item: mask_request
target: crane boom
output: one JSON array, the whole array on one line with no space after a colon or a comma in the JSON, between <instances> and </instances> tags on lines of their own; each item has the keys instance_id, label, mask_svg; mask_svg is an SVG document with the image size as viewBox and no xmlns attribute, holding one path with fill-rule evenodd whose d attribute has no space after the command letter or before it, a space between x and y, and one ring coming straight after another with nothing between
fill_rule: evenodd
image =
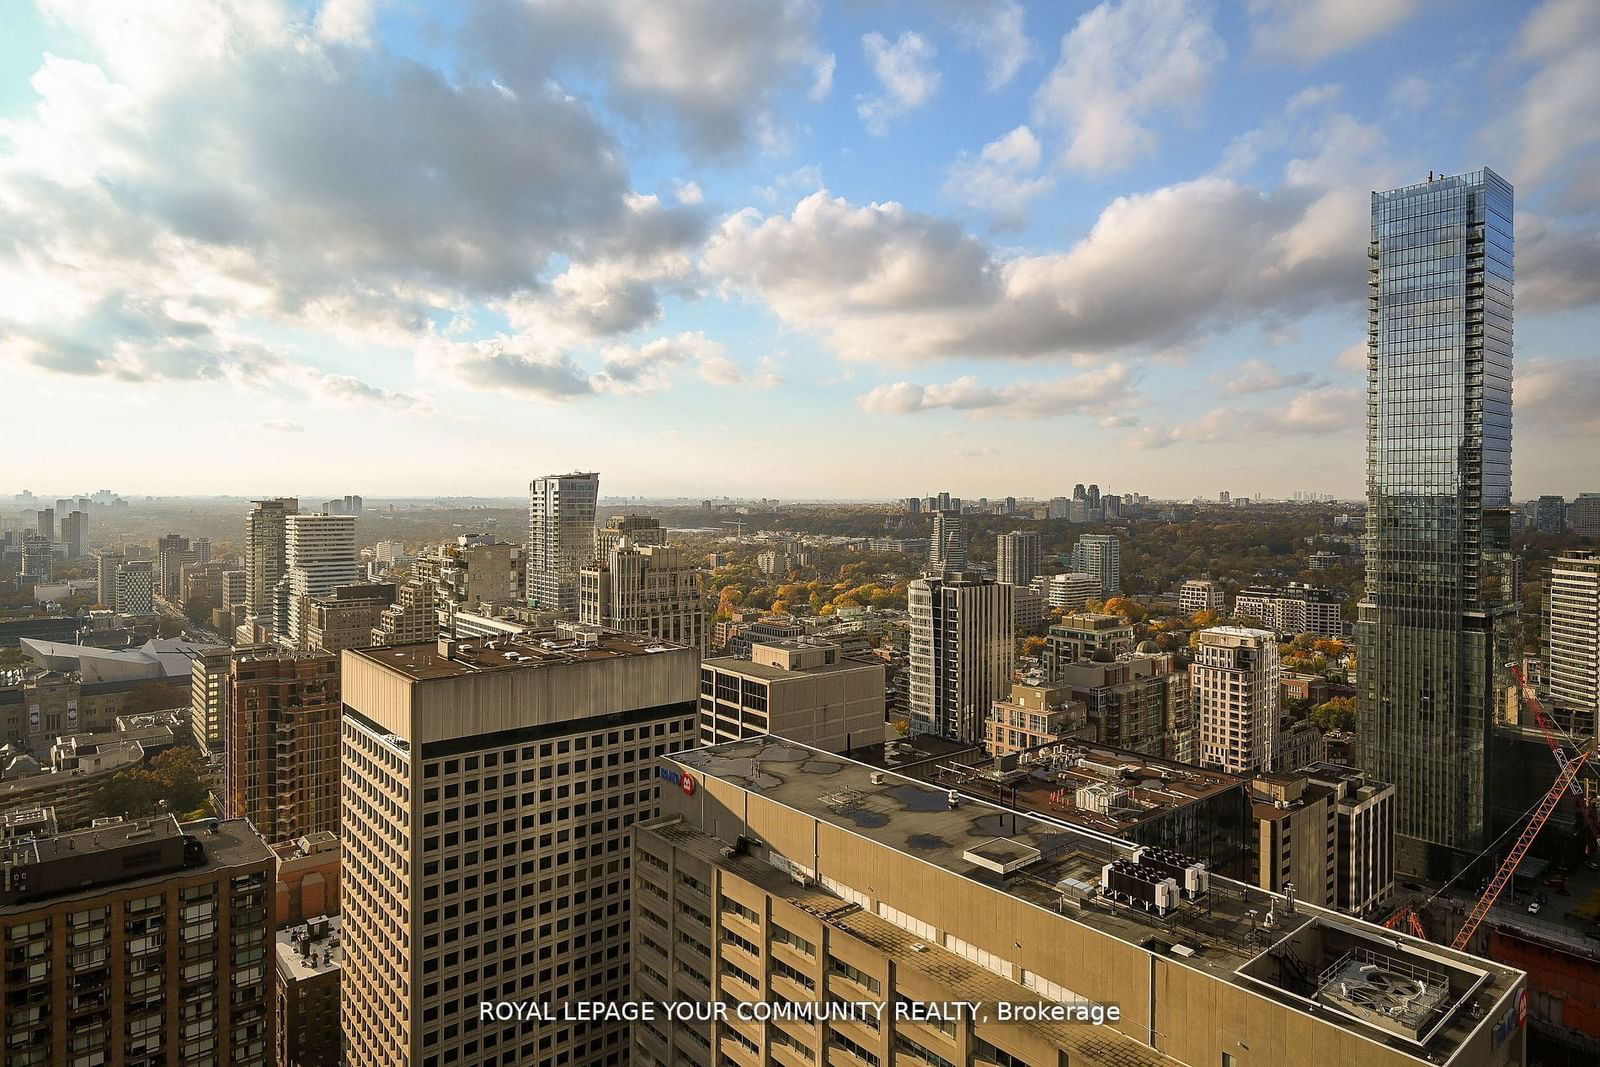
<instances>
[{"instance_id":1,"label":"crane boom","mask_svg":"<svg viewBox=\"0 0 1600 1067\"><path fill-rule=\"evenodd\" d=\"M1517 868L1563 795L1589 757L1587 752L1580 754L1565 765L1531 816L1527 825L1491 882L1474 907L1452 943L1452 949L1463 950L1511 880Z\"/></svg>"},{"instance_id":2,"label":"crane boom","mask_svg":"<svg viewBox=\"0 0 1600 1067\"><path fill-rule=\"evenodd\" d=\"M1571 760L1556 733L1556 726L1534 691L1528 684L1520 667L1514 663L1508 665L1524 700L1528 704L1549 748L1559 768L1564 772ZM1574 777L1568 788L1577 800L1577 804L1590 832L1591 839L1600 844L1600 822L1583 788Z\"/></svg>"}]
</instances>

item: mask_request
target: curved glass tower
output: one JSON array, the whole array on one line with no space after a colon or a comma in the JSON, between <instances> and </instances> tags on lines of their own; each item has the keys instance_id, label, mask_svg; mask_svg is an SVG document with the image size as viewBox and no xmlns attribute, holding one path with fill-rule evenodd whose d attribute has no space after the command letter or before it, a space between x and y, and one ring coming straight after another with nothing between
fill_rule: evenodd
<instances>
[{"instance_id":1,"label":"curved glass tower","mask_svg":"<svg viewBox=\"0 0 1600 1067\"><path fill-rule=\"evenodd\" d=\"M1373 194L1369 274L1366 579L1359 626L1359 733L1364 770L1397 786L1397 865L1417 875L1449 870L1487 844L1489 738L1515 619L1514 569L1509 556L1513 273L1513 188L1495 173L1485 169Z\"/></svg>"}]
</instances>

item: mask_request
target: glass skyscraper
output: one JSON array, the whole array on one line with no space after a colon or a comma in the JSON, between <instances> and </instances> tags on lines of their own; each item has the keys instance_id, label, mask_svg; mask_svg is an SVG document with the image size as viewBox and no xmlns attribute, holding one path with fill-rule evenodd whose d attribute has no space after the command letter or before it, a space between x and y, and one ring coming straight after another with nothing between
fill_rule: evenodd
<instances>
[{"instance_id":1,"label":"glass skyscraper","mask_svg":"<svg viewBox=\"0 0 1600 1067\"><path fill-rule=\"evenodd\" d=\"M1369 256L1366 583L1358 630L1359 684L1358 728L1363 769L1397 786L1397 864L1408 873L1427 874L1451 869L1489 844L1490 738L1507 659L1514 653L1515 571L1509 554L1513 273L1513 188L1497 174L1485 169L1373 194Z\"/></svg>"}]
</instances>

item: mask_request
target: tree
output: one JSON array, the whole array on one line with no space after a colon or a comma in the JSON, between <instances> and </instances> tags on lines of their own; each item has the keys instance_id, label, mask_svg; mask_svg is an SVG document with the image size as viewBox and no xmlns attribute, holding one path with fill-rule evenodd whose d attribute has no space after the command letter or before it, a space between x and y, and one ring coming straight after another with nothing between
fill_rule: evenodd
<instances>
[{"instance_id":1,"label":"tree","mask_svg":"<svg viewBox=\"0 0 1600 1067\"><path fill-rule=\"evenodd\" d=\"M1044 637L1036 636L1029 636L1022 639L1021 646L1021 655L1025 657L1039 657L1047 647L1047 642Z\"/></svg>"},{"instance_id":2,"label":"tree","mask_svg":"<svg viewBox=\"0 0 1600 1067\"><path fill-rule=\"evenodd\" d=\"M1335 697L1311 709L1310 719L1317 727L1325 732L1333 729L1346 730L1353 728L1355 724L1355 711L1353 698L1343 697Z\"/></svg>"},{"instance_id":3,"label":"tree","mask_svg":"<svg viewBox=\"0 0 1600 1067\"><path fill-rule=\"evenodd\" d=\"M213 608L212 600L204 594L197 594L186 601L184 607L184 614L191 622L198 626L208 624Z\"/></svg>"},{"instance_id":4,"label":"tree","mask_svg":"<svg viewBox=\"0 0 1600 1067\"><path fill-rule=\"evenodd\" d=\"M1216 625L1220 615L1216 610L1206 609L1194 613L1191 620L1192 625L1198 628L1208 628Z\"/></svg>"}]
</instances>

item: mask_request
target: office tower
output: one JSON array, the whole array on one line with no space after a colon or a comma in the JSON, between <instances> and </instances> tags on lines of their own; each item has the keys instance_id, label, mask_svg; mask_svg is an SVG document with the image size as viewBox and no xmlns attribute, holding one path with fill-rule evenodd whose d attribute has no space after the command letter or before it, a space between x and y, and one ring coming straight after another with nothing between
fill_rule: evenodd
<instances>
[{"instance_id":1,"label":"office tower","mask_svg":"<svg viewBox=\"0 0 1600 1067\"><path fill-rule=\"evenodd\" d=\"M1200 611L1221 611L1224 606L1223 590L1217 582L1207 579L1186 580L1180 588L1179 607L1181 614L1191 617Z\"/></svg>"},{"instance_id":2,"label":"office tower","mask_svg":"<svg viewBox=\"0 0 1600 1067\"><path fill-rule=\"evenodd\" d=\"M694 746L699 653L683 646L652 652L653 641L613 632L575 632L457 643L444 638L432 645L344 652L343 803L341 892L345 928L340 1020L349 1067L442 1063L625 1063L629 1029L622 1023L486 1021L479 1018L477 1002L501 998L542 1002L559 1013L570 1002L631 1000L628 943L632 837L636 823L657 813L661 801L655 762L665 754Z\"/></svg>"},{"instance_id":3,"label":"office tower","mask_svg":"<svg viewBox=\"0 0 1600 1067\"><path fill-rule=\"evenodd\" d=\"M284 572L285 565L287 517L299 511L298 499L293 498L275 498L255 501L246 519L245 542L245 566L248 610L251 615L263 619L274 617L276 588Z\"/></svg>"},{"instance_id":4,"label":"office tower","mask_svg":"<svg viewBox=\"0 0 1600 1067\"><path fill-rule=\"evenodd\" d=\"M661 544L634 546L625 536L613 543L606 556L580 569L578 616L581 623L645 635L694 648L704 655L706 647L706 613L699 570L682 549Z\"/></svg>"},{"instance_id":5,"label":"office tower","mask_svg":"<svg viewBox=\"0 0 1600 1067\"><path fill-rule=\"evenodd\" d=\"M1333 787L1298 774L1263 774L1250 779L1257 844L1251 851L1251 881L1260 888L1279 893L1293 893L1297 901L1325 908L1334 908L1337 895L1338 835L1337 793Z\"/></svg>"},{"instance_id":6,"label":"office tower","mask_svg":"<svg viewBox=\"0 0 1600 1067\"><path fill-rule=\"evenodd\" d=\"M655 517L628 514L611 516L606 526L596 528L593 560L604 560L620 540L625 538L635 547L667 544L666 531Z\"/></svg>"},{"instance_id":7,"label":"office tower","mask_svg":"<svg viewBox=\"0 0 1600 1067\"><path fill-rule=\"evenodd\" d=\"M117 569L115 601L114 607L118 613L126 615L151 615L154 611L155 576L152 562L148 560L126 560Z\"/></svg>"},{"instance_id":8,"label":"office tower","mask_svg":"<svg viewBox=\"0 0 1600 1067\"><path fill-rule=\"evenodd\" d=\"M1133 650L1135 645L1133 625L1118 615L1077 611L1063 614L1061 620L1048 628L1043 664L1048 677L1056 678L1063 667L1070 663L1094 659L1108 661Z\"/></svg>"},{"instance_id":9,"label":"office tower","mask_svg":"<svg viewBox=\"0 0 1600 1067\"><path fill-rule=\"evenodd\" d=\"M1120 593L1120 542L1113 534L1082 534L1072 550L1072 570L1095 576L1099 580L1101 597L1109 597Z\"/></svg>"},{"instance_id":10,"label":"office tower","mask_svg":"<svg viewBox=\"0 0 1600 1067\"><path fill-rule=\"evenodd\" d=\"M1334 789L1337 825L1336 890L1334 906L1344 913L1377 920L1391 914L1395 890L1394 841L1394 786L1374 780L1356 768L1319 761L1301 769L1301 775Z\"/></svg>"},{"instance_id":11,"label":"office tower","mask_svg":"<svg viewBox=\"0 0 1600 1067\"><path fill-rule=\"evenodd\" d=\"M966 565L966 544L963 518L958 512L941 510L934 513L929 552L929 572L935 576L948 571L963 571Z\"/></svg>"},{"instance_id":12,"label":"office tower","mask_svg":"<svg viewBox=\"0 0 1600 1067\"><path fill-rule=\"evenodd\" d=\"M1093 512L1100 510L1102 506L1100 489L1097 484L1089 484L1087 491L1086 498L1089 510Z\"/></svg>"},{"instance_id":13,"label":"office tower","mask_svg":"<svg viewBox=\"0 0 1600 1067\"><path fill-rule=\"evenodd\" d=\"M116 603L117 571L126 558L122 553L106 550L96 552L97 605L108 608L114 608Z\"/></svg>"},{"instance_id":14,"label":"office tower","mask_svg":"<svg viewBox=\"0 0 1600 1067\"><path fill-rule=\"evenodd\" d=\"M373 630L382 620L384 611L396 602L397 586L393 583L357 583L338 588L333 593L309 598L305 644L308 649L336 653L348 648L370 647L373 643Z\"/></svg>"},{"instance_id":15,"label":"office tower","mask_svg":"<svg viewBox=\"0 0 1600 1067\"><path fill-rule=\"evenodd\" d=\"M52 578L54 561L54 544L50 539L29 531L23 531L21 542L21 561L20 576L38 582L47 582Z\"/></svg>"},{"instance_id":16,"label":"office tower","mask_svg":"<svg viewBox=\"0 0 1600 1067\"><path fill-rule=\"evenodd\" d=\"M1280 589L1265 587L1253 587L1240 590L1235 599L1234 617L1254 620L1264 627L1286 636L1309 633L1328 638L1344 637L1343 602L1333 590L1292 582Z\"/></svg>"},{"instance_id":17,"label":"office tower","mask_svg":"<svg viewBox=\"0 0 1600 1067\"><path fill-rule=\"evenodd\" d=\"M1516 599L1509 550L1511 451L1513 189L1495 173L1486 169L1373 194L1369 279L1368 413L1365 595L1359 610L1358 765L1396 788L1399 868L1412 874L1449 873L1488 844L1489 739L1498 695L1509 681L1503 665L1515 652Z\"/></svg>"},{"instance_id":18,"label":"office tower","mask_svg":"<svg viewBox=\"0 0 1600 1067\"><path fill-rule=\"evenodd\" d=\"M294 647L304 647L310 597L330 594L338 588L358 581L360 570L356 547L354 515L288 514L284 519L284 571L278 582L274 606L275 622L274 631L279 639Z\"/></svg>"},{"instance_id":19,"label":"office tower","mask_svg":"<svg viewBox=\"0 0 1600 1067\"><path fill-rule=\"evenodd\" d=\"M920 514L922 510L923 499L918 497L909 497L904 499L904 509L907 514Z\"/></svg>"},{"instance_id":20,"label":"office tower","mask_svg":"<svg viewBox=\"0 0 1600 1067\"><path fill-rule=\"evenodd\" d=\"M167 534L158 540L155 551L157 593L164 599L173 602L178 600L181 568L184 564L197 561L197 557L188 538L177 534Z\"/></svg>"},{"instance_id":21,"label":"office tower","mask_svg":"<svg viewBox=\"0 0 1600 1067\"><path fill-rule=\"evenodd\" d=\"M225 717L228 700L230 667L234 653L228 644L209 646L195 646L187 652L191 661L189 722L191 734L196 744L209 752L220 752L224 749Z\"/></svg>"},{"instance_id":22,"label":"office tower","mask_svg":"<svg viewBox=\"0 0 1600 1067\"><path fill-rule=\"evenodd\" d=\"M579 567L593 559L599 473L573 473L539 478L530 483L529 527L526 588L530 606L576 616Z\"/></svg>"},{"instance_id":23,"label":"office tower","mask_svg":"<svg viewBox=\"0 0 1600 1067\"><path fill-rule=\"evenodd\" d=\"M787 640L752 640L749 659L722 657L705 660L701 665L699 735L702 746L771 732L830 752L846 752L855 747L881 743L884 735L886 667L882 662L846 659L838 645Z\"/></svg>"},{"instance_id":24,"label":"office tower","mask_svg":"<svg viewBox=\"0 0 1600 1067\"><path fill-rule=\"evenodd\" d=\"M270 845L323 831L338 832L340 817L340 735L341 693L339 661L333 654L274 650L233 657L229 670L224 748L223 803L229 818L248 818Z\"/></svg>"},{"instance_id":25,"label":"office tower","mask_svg":"<svg viewBox=\"0 0 1600 1067\"><path fill-rule=\"evenodd\" d=\"M36 530L39 535L53 543L56 536L56 512L52 507L38 510L36 518Z\"/></svg>"},{"instance_id":26,"label":"office tower","mask_svg":"<svg viewBox=\"0 0 1600 1067\"><path fill-rule=\"evenodd\" d=\"M1584 492L1579 495L1568 508L1568 525L1572 532L1582 537L1591 538L1600 538L1600 493Z\"/></svg>"},{"instance_id":27,"label":"office tower","mask_svg":"<svg viewBox=\"0 0 1600 1067\"><path fill-rule=\"evenodd\" d=\"M952 496L947 492L939 492L934 499L935 505L932 510L941 511L959 510L959 506L952 508Z\"/></svg>"},{"instance_id":28,"label":"office tower","mask_svg":"<svg viewBox=\"0 0 1600 1067\"><path fill-rule=\"evenodd\" d=\"M1010 811L945 785L922 782L768 736L687 753L665 760L661 773L687 786L662 797L663 816L640 829L635 841L632 961L639 999L682 1003L729 1002L725 1018L677 1023L658 1016L633 1028L635 1067L715 1063L1031 1065L1179 1064L1248 1067L1328 1060L1366 1067L1483 1067L1526 1059L1521 1009L1528 980L1524 972L1195 869L1190 856L1086 831L1049 815ZM1120 1017L1097 1024L1004 1021L994 1004L1118 1005ZM1428 1010L1369 1010L1396 988L1433 990ZM977 1017L916 1018L921 1005L959 999L987 1005ZM769 1022L750 1018L756 1004L785 1012ZM851 1017L840 1010L857 1001L883 1007ZM827 1017L803 1013L815 1003Z\"/></svg>"},{"instance_id":29,"label":"office tower","mask_svg":"<svg viewBox=\"0 0 1600 1067\"><path fill-rule=\"evenodd\" d=\"M1070 612L1079 612L1085 609L1089 601L1099 599L1101 586L1099 576L1073 571L1051 575L1043 585L1046 601L1051 607Z\"/></svg>"},{"instance_id":30,"label":"office tower","mask_svg":"<svg viewBox=\"0 0 1600 1067\"><path fill-rule=\"evenodd\" d=\"M942 576L931 575L911 582L907 593L910 619L909 665L906 671L912 729L972 743L980 742L992 703L1010 691L1015 619L1010 586L972 575L947 572Z\"/></svg>"},{"instance_id":31,"label":"office tower","mask_svg":"<svg viewBox=\"0 0 1600 1067\"><path fill-rule=\"evenodd\" d=\"M1537 533L1560 534L1566 530L1566 502L1562 496L1542 495L1536 501L1534 511L1534 526Z\"/></svg>"},{"instance_id":32,"label":"office tower","mask_svg":"<svg viewBox=\"0 0 1600 1067\"><path fill-rule=\"evenodd\" d=\"M395 602L383 608L370 634L370 646L411 644L436 640L439 630L437 584L429 574L417 573L397 589Z\"/></svg>"},{"instance_id":33,"label":"office tower","mask_svg":"<svg viewBox=\"0 0 1600 1067\"><path fill-rule=\"evenodd\" d=\"M1040 572L1041 556L1041 539L1038 530L1017 530L997 536L996 567L997 580L1003 583L1020 586L1028 586Z\"/></svg>"},{"instance_id":34,"label":"office tower","mask_svg":"<svg viewBox=\"0 0 1600 1067\"><path fill-rule=\"evenodd\" d=\"M1585 736L1593 733L1592 723L1600 716L1600 555L1591 550L1572 549L1552 562L1546 597L1545 666L1550 705L1555 709L1584 716L1591 725Z\"/></svg>"},{"instance_id":35,"label":"office tower","mask_svg":"<svg viewBox=\"0 0 1600 1067\"><path fill-rule=\"evenodd\" d=\"M0 850L0 940L8 953L0 990L5 999L5 1062L11 1067L84 1064L226 1064L235 1067L266 1067L273 1054L273 1015L264 956L270 947L273 855L247 821L235 820L181 826L172 815L144 820L124 821L12 843Z\"/></svg>"},{"instance_id":36,"label":"office tower","mask_svg":"<svg viewBox=\"0 0 1600 1067\"><path fill-rule=\"evenodd\" d=\"M67 558L71 560L80 560L86 555L85 549L88 533L88 515L81 511L73 511L61 520L61 540L65 547Z\"/></svg>"},{"instance_id":37,"label":"office tower","mask_svg":"<svg viewBox=\"0 0 1600 1067\"><path fill-rule=\"evenodd\" d=\"M1253 774L1272 770L1274 746L1280 723L1280 661L1276 639L1270 631L1225 625L1201 630L1194 663L1190 667L1192 696L1199 733L1199 763L1235 774Z\"/></svg>"}]
</instances>

